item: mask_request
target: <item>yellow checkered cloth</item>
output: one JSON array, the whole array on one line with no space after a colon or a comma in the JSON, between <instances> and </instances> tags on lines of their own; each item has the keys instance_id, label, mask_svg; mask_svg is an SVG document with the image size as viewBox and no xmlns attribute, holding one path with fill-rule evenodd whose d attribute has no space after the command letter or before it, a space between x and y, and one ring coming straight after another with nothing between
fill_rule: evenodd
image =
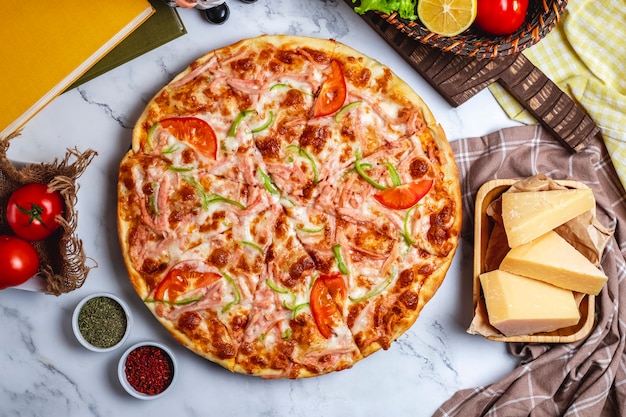
<instances>
[{"instance_id":1,"label":"yellow checkered cloth","mask_svg":"<svg viewBox=\"0 0 626 417\"><path fill-rule=\"evenodd\" d=\"M600 128L603 139L623 185L626 186L626 0L570 0L558 25L540 42L523 52L526 57L567 94L583 107ZM528 124L537 124L536 120L511 96L499 84L493 84L489 88L503 108L512 119Z\"/></svg>"}]
</instances>

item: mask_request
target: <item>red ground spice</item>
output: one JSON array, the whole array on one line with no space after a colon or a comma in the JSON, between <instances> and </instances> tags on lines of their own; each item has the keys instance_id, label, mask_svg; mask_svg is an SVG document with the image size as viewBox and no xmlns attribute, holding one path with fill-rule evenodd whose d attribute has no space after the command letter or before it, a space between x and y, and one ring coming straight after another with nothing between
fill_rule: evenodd
<instances>
[{"instance_id":1,"label":"red ground spice","mask_svg":"<svg viewBox=\"0 0 626 417\"><path fill-rule=\"evenodd\" d=\"M173 375L172 363L167 353L161 348L154 346L142 346L131 351L127 357L125 364L125 372L127 380L134 389L141 393L149 395L155 395L164 391L171 383Z\"/></svg>"}]
</instances>

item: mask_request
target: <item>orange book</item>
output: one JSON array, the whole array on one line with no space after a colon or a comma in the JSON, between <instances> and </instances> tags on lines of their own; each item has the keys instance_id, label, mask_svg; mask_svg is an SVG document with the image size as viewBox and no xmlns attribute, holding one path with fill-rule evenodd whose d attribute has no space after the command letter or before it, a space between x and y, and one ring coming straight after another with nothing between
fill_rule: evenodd
<instances>
[{"instance_id":1,"label":"orange book","mask_svg":"<svg viewBox=\"0 0 626 417\"><path fill-rule=\"evenodd\" d=\"M30 2L0 2L0 121L0 137L7 136L20 128L39 111L145 21L155 11L147 0L112 0L102 1L64 0L43 6Z\"/></svg>"}]
</instances>

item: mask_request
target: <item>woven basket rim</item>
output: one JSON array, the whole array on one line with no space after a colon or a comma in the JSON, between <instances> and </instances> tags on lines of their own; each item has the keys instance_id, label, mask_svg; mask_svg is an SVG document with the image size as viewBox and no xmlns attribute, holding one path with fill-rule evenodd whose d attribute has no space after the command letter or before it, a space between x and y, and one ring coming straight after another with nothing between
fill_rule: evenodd
<instances>
[{"instance_id":1,"label":"woven basket rim","mask_svg":"<svg viewBox=\"0 0 626 417\"><path fill-rule=\"evenodd\" d=\"M554 28L566 8L568 0L542 0L529 2L526 21L517 31L509 35L501 36L491 36L483 34L473 27L458 35L450 37L440 36L430 31L418 20L412 21L400 18L397 13L387 14L376 12L379 16L408 37L434 47L459 55L480 58L494 58L516 54L537 43Z\"/></svg>"}]
</instances>

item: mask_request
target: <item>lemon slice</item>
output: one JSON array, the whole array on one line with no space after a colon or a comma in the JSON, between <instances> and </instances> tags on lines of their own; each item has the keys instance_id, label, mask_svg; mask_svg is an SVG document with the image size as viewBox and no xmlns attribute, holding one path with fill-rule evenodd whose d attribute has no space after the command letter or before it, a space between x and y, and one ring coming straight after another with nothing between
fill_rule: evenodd
<instances>
[{"instance_id":1,"label":"lemon slice","mask_svg":"<svg viewBox=\"0 0 626 417\"><path fill-rule=\"evenodd\" d=\"M427 29L442 36L454 36L459 34L469 28L476 18L477 4L477 0L419 0L417 10L418 17Z\"/></svg>"}]
</instances>

